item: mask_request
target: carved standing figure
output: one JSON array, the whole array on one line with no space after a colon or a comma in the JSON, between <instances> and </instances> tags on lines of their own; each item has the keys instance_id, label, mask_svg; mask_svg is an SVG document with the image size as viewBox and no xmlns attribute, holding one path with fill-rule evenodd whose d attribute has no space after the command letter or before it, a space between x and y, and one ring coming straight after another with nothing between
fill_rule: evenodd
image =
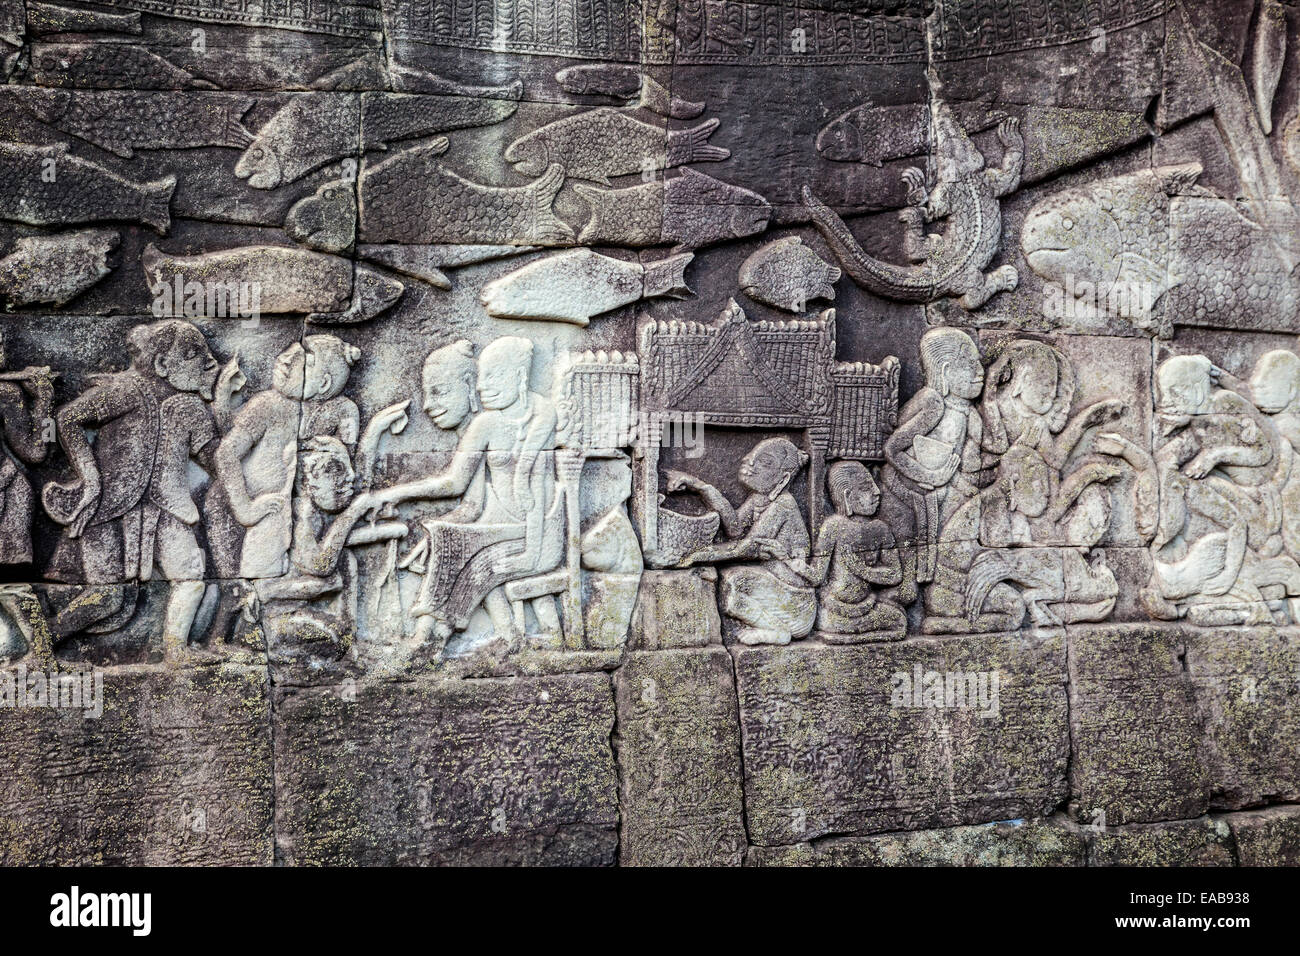
<instances>
[{"instance_id":1,"label":"carved standing figure","mask_svg":"<svg viewBox=\"0 0 1300 956\"><path fill-rule=\"evenodd\" d=\"M187 471L191 459L210 470L217 441L217 423L206 399L225 409L239 372L237 366L228 366L218 379L218 366L201 332L187 321L165 320L133 328L126 339L131 365L126 371L102 377L83 394L58 410L56 420L61 445L77 476L71 484L46 484L41 497L49 515L66 528L53 563L66 564L71 552L79 551L80 580L92 586L59 611L52 628L59 639L84 629L109 630L126 622L135 608L131 582L151 580L154 565L171 584L163 628L163 652L172 659L188 646L191 625L204 593L205 558L194 532L200 516L189 490Z\"/></svg>"}]
</instances>

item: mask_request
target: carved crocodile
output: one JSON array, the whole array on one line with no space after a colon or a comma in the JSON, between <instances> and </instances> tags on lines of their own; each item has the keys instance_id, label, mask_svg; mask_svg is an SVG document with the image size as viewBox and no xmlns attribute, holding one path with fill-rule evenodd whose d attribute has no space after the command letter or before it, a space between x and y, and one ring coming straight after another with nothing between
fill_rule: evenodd
<instances>
[{"instance_id":1,"label":"carved crocodile","mask_svg":"<svg viewBox=\"0 0 1300 956\"><path fill-rule=\"evenodd\" d=\"M985 169L985 160L954 117L949 105L935 98L932 114L939 182L927 195L922 171L911 167L902 176L908 187L908 206L898 214L905 227L905 251L913 264L905 266L878 260L864 251L841 218L804 187L801 194L814 222L856 283L883 297L910 302L930 302L947 297L958 297L959 304L970 311L983 306L993 294L1014 289L1020 279L1015 268L1007 264L987 274L983 271L1001 247L1000 198L1017 188L1023 161L1024 144L1015 118L1004 119L997 131L1004 149L1003 166ZM945 218L947 226L941 235L924 233L924 224Z\"/></svg>"}]
</instances>

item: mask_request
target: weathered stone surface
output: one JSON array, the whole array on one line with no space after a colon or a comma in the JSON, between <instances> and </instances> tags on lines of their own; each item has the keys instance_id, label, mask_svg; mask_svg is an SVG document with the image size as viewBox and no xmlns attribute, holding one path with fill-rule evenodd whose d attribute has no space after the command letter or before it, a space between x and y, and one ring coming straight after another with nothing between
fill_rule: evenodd
<instances>
[{"instance_id":1,"label":"weathered stone surface","mask_svg":"<svg viewBox=\"0 0 1300 956\"><path fill-rule=\"evenodd\" d=\"M1295 801L1300 793L1300 752L1295 745L1300 728L1300 637L1291 629L1261 628L1237 629L1230 635L1204 629L1188 636L1186 665L1203 724L1202 759L1209 783L1211 805L1217 809L1253 806L1278 800Z\"/></svg>"},{"instance_id":2,"label":"weathered stone surface","mask_svg":"<svg viewBox=\"0 0 1300 956\"><path fill-rule=\"evenodd\" d=\"M1128 826L1096 833L1092 837L1092 864L1102 866L1234 866L1232 832L1224 818L1208 818Z\"/></svg>"},{"instance_id":3,"label":"weathered stone surface","mask_svg":"<svg viewBox=\"0 0 1300 956\"><path fill-rule=\"evenodd\" d=\"M708 646L722 643L721 625L716 596L716 571L710 568L682 571L647 571L641 582L629 646L638 650L653 650Z\"/></svg>"},{"instance_id":4,"label":"weathered stone surface","mask_svg":"<svg viewBox=\"0 0 1300 956\"><path fill-rule=\"evenodd\" d=\"M747 866L1084 866L1087 862L1087 845L1081 830L1056 817L1042 820L1017 821L889 834L871 837L833 837L812 844L804 843L778 847L753 846L746 859Z\"/></svg>"},{"instance_id":5,"label":"weathered stone surface","mask_svg":"<svg viewBox=\"0 0 1300 956\"><path fill-rule=\"evenodd\" d=\"M47 682L48 674L18 666L0 670L0 694L10 679L24 678L29 692L25 699L7 695L0 713L0 861L7 865L271 865L273 854L273 765L268 681L265 668L227 665L168 671L138 665L86 672L82 707L53 709L35 706L34 684Z\"/></svg>"},{"instance_id":6,"label":"weathered stone surface","mask_svg":"<svg viewBox=\"0 0 1300 956\"><path fill-rule=\"evenodd\" d=\"M738 649L736 662L744 752L747 822L752 843L759 845L796 843L827 834L852 834L1008 819L1049 813L1065 796L1068 750L1064 639L1058 636L1007 635L843 647L799 645L786 648ZM905 682L932 672L942 687L945 675L999 675L996 712L990 700L966 700L966 707L926 706L921 688L894 707L890 695Z\"/></svg>"},{"instance_id":7,"label":"weathered stone surface","mask_svg":"<svg viewBox=\"0 0 1300 956\"><path fill-rule=\"evenodd\" d=\"M624 865L739 865L747 843L743 815L740 729L731 657L724 648L713 649L631 653L615 676L618 717L617 743L620 783L620 863Z\"/></svg>"},{"instance_id":8,"label":"weathered stone surface","mask_svg":"<svg viewBox=\"0 0 1300 956\"><path fill-rule=\"evenodd\" d=\"M277 855L288 864L609 864L616 859L618 810L613 750L614 702L609 676L599 674L527 679L401 682L347 682L328 688L277 688L275 708Z\"/></svg>"},{"instance_id":9,"label":"weathered stone surface","mask_svg":"<svg viewBox=\"0 0 1300 956\"><path fill-rule=\"evenodd\" d=\"M1225 815L1222 819L1227 822L1235 839L1239 864L1243 866L1300 866L1300 807L1284 806L1249 812Z\"/></svg>"},{"instance_id":10,"label":"weathered stone surface","mask_svg":"<svg viewBox=\"0 0 1300 956\"><path fill-rule=\"evenodd\" d=\"M1208 808L1208 787L1200 755L1201 725L1191 682L1184 667L1187 633L1181 629L1146 625L1108 625L1069 629L1070 667L1070 716L1072 751L1070 770L1071 811L1080 822L1109 825L1197 817Z\"/></svg>"}]
</instances>

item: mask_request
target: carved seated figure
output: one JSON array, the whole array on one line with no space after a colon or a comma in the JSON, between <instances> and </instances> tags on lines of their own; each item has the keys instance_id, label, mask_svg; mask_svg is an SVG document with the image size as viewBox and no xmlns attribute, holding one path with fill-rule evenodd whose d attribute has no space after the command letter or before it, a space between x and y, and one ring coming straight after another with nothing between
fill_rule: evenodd
<instances>
[{"instance_id":1,"label":"carved seated figure","mask_svg":"<svg viewBox=\"0 0 1300 956\"><path fill-rule=\"evenodd\" d=\"M680 472L668 472L666 489L670 492L686 489L696 492L721 518L722 527L730 540L703 548L684 558L678 566L738 561L759 561L763 563L725 568L722 573L722 611L741 626L736 635L743 644L785 644L812 631L817 611L815 580L807 563L811 544L805 520L787 486L809 459L786 438L770 438L759 443L743 460L738 472L739 481L751 493L739 509L734 509L723 494L707 482Z\"/></svg>"},{"instance_id":2,"label":"carved seated figure","mask_svg":"<svg viewBox=\"0 0 1300 956\"><path fill-rule=\"evenodd\" d=\"M403 538L408 530L403 522L377 522L358 526L364 515L381 507L387 499L383 492L354 494L355 472L346 446L338 438L323 436L305 441L298 457L296 492L293 500L294 522L290 570L285 575L253 582L260 602L315 602L325 597L336 600L337 606L324 615L295 607L279 627L329 638L336 636L345 644L350 641L357 619L357 562L349 547Z\"/></svg>"},{"instance_id":3,"label":"carved seated figure","mask_svg":"<svg viewBox=\"0 0 1300 956\"><path fill-rule=\"evenodd\" d=\"M827 481L835 513L826 518L819 529L810 564L814 575L819 580L817 626L824 640L835 643L849 643L874 632L890 632L888 636L902 637L907 625L904 608L888 598L886 590L902 583L903 570L893 533L883 521L873 517L877 512L881 494L868 469L859 462L841 461L830 466Z\"/></svg>"},{"instance_id":4,"label":"carved seated figure","mask_svg":"<svg viewBox=\"0 0 1300 956\"><path fill-rule=\"evenodd\" d=\"M1160 485L1160 514L1152 544L1153 574L1141 597L1151 615L1165 620L1183 617L1202 625L1270 623L1282 615L1281 606L1288 602L1290 618L1296 619L1300 589L1300 565L1283 550L1283 490L1291 475L1295 453L1276 427L1243 396L1216 386L1220 372L1205 356L1180 356L1164 361L1157 371L1158 413L1164 441L1154 456Z\"/></svg>"},{"instance_id":5,"label":"carved seated figure","mask_svg":"<svg viewBox=\"0 0 1300 956\"><path fill-rule=\"evenodd\" d=\"M563 498L556 483L555 448L556 414L549 400L529 387L534 347L529 340L504 336L485 347L479 357L477 391L483 408L464 428L450 466L441 473L384 491L390 501L462 499L452 515L423 521L429 540L427 563L413 615L422 620L416 636L441 642L468 626L471 615L481 604L491 618L494 634L516 649L521 638L504 586L509 582L554 570L562 560L565 536ZM554 601L548 596L534 607L540 615L555 616Z\"/></svg>"},{"instance_id":6,"label":"carved seated figure","mask_svg":"<svg viewBox=\"0 0 1300 956\"><path fill-rule=\"evenodd\" d=\"M1119 588L1100 551L1089 561L1081 549L1036 545L1032 522L1047 512L1050 494L1050 468L1037 451L1025 445L1013 445L1001 458L995 482L964 504L947 524L939 540L939 564L933 584L925 593L924 633L977 633L1015 630L1021 626L1027 611L1036 626L1103 620L1113 608Z\"/></svg>"}]
</instances>

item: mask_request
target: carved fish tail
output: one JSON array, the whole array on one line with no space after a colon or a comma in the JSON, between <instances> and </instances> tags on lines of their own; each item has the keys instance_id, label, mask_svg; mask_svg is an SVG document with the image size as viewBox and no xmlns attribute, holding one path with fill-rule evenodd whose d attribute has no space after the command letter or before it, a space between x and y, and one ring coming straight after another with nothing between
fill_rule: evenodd
<instances>
[{"instance_id":1,"label":"carved fish tail","mask_svg":"<svg viewBox=\"0 0 1300 956\"><path fill-rule=\"evenodd\" d=\"M922 270L911 270L875 259L863 250L841 218L831 209L815 197L805 185L802 190L802 199L810 212L813 222L843 265L846 272L860 285L875 293L904 301L925 302L933 297L932 283L926 281Z\"/></svg>"},{"instance_id":2,"label":"carved fish tail","mask_svg":"<svg viewBox=\"0 0 1300 956\"><path fill-rule=\"evenodd\" d=\"M667 165L674 166L692 162L717 161L725 160L731 156L730 149L708 145L708 139L721 123L717 118L706 121L693 129L669 133L667 148Z\"/></svg>"},{"instance_id":3,"label":"carved fish tail","mask_svg":"<svg viewBox=\"0 0 1300 956\"><path fill-rule=\"evenodd\" d=\"M571 227L554 215L552 204L563 184L565 177L564 167L557 163L550 165L545 173L526 188L530 190L533 204L531 237L538 241L569 242L575 238Z\"/></svg>"}]
</instances>

